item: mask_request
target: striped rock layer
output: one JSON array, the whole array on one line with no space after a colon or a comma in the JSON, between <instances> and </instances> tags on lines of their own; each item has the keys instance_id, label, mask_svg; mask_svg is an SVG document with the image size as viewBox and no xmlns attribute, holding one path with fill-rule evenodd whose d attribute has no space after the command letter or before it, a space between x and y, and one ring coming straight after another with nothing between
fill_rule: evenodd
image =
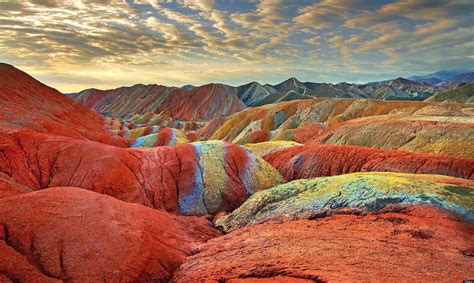
<instances>
[{"instance_id":1,"label":"striped rock layer","mask_svg":"<svg viewBox=\"0 0 474 283\"><path fill-rule=\"evenodd\" d=\"M184 133L177 129L171 128L161 128L157 132L141 136L138 137L132 140L130 147L148 147L167 146L171 146L180 144L184 144L189 142L187 137Z\"/></svg>"},{"instance_id":2,"label":"striped rock layer","mask_svg":"<svg viewBox=\"0 0 474 283\"><path fill-rule=\"evenodd\" d=\"M241 206L230 214L217 220L216 224L222 227L227 232L249 225L253 225L272 220L285 221L299 219L312 219L330 214L342 209L376 212L395 205L420 204L431 204L458 214L474 223L474 182L466 180L436 175L420 175L396 173L385 173L371 172L369 173L356 173L337 176L292 181L255 194Z\"/></svg>"},{"instance_id":3,"label":"striped rock layer","mask_svg":"<svg viewBox=\"0 0 474 283\"><path fill-rule=\"evenodd\" d=\"M0 171L13 181L34 191L50 187L67 186L78 187L113 196L123 201L140 203L150 207L159 208L191 215L213 214L222 211L231 211L240 205L254 192L269 188L284 181L279 172L260 157L240 146L220 141L204 142L166 147L124 149L94 142L61 138L53 138L33 132L23 132L10 135L0 135L3 153L0 157Z\"/></svg>"},{"instance_id":4,"label":"striped rock layer","mask_svg":"<svg viewBox=\"0 0 474 283\"><path fill-rule=\"evenodd\" d=\"M130 114L143 114L149 112L157 113L165 111L171 114L173 118L188 120L209 120L216 117L227 116L237 112L248 106L252 107L299 99L311 99L317 97L348 98L367 98L389 100L423 100L431 95L433 88L429 85L400 78L393 80L369 83L364 85L341 83L336 85L325 83L300 82L295 78L291 78L277 85L260 85L257 81L236 87L222 84L209 84L197 87L191 86L185 86L180 88L157 85L146 85L138 84L133 86L107 90L88 89L78 93L68 94L71 98L94 109L99 112L116 117L123 117Z\"/></svg>"},{"instance_id":5,"label":"striped rock layer","mask_svg":"<svg viewBox=\"0 0 474 283\"><path fill-rule=\"evenodd\" d=\"M474 180L474 159L462 158L428 154L424 154L394 150L383 150L371 148L354 146L328 145L305 145L284 148L270 153L263 156L266 161L279 170L286 180L305 179L323 176L331 176L357 172L379 171L383 172L388 171L395 172L425 174L438 174Z\"/></svg>"},{"instance_id":6,"label":"striped rock layer","mask_svg":"<svg viewBox=\"0 0 474 283\"><path fill-rule=\"evenodd\" d=\"M173 118L185 120L209 120L215 117L222 116L227 116L237 112L245 108L245 104L234 94L230 87L226 87L219 84L209 84L204 86L188 89L183 89L172 87L168 87L157 85L138 85L103 91L95 89L86 90L72 96L76 101L96 110L97 111L115 117L124 117L131 113L138 114L143 114L148 112L157 113L166 112Z\"/></svg>"},{"instance_id":7,"label":"striped rock layer","mask_svg":"<svg viewBox=\"0 0 474 283\"><path fill-rule=\"evenodd\" d=\"M224 124L216 130L210 139L219 139L241 144L261 142L271 140L287 140L306 143L355 145L387 149L397 149L418 152L440 154L462 157L474 157L474 151L470 145L474 140L474 113L467 104L443 104L403 101L387 101L344 99L319 99L284 102L278 104L246 109L229 117Z\"/></svg>"}]
</instances>

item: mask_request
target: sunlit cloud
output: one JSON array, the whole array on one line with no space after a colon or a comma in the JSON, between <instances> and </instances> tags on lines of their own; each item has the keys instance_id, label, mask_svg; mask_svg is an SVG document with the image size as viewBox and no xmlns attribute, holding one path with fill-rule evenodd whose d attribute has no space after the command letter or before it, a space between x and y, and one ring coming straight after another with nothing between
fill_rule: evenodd
<instances>
[{"instance_id":1,"label":"sunlit cloud","mask_svg":"<svg viewBox=\"0 0 474 283\"><path fill-rule=\"evenodd\" d=\"M0 61L13 64L31 73L47 83L65 92L76 91L90 87L108 88L137 83L157 83L166 85L201 84L212 82L221 82L236 85L255 80L264 83L275 83L293 76L303 80L336 82L343 81L360 82L446 69L472 68L474 64L472 23L474 3L463 0L406 0L402 1L328 0L313 1L269 0L230 1L220 0L42 0L0 1Z\"/></svg>"}]
</instances>

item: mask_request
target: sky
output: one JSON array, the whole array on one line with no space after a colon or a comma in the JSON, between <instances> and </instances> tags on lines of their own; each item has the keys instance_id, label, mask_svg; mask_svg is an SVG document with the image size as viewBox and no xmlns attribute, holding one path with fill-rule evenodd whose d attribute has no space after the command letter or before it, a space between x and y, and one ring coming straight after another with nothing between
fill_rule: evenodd
<instances>
[{"instance_id":1,"label":"sky","mask_svg":"<svg viewBox=\"0 0 474 283\"><path fill-rule=\"evenodd\" d=\"M43 82L64 92L73 92L92 87L104 89L139 83L155 83L169 86L198 85L214 82L238 85L253 81L264 83L277 83L294 76L302 81L325 82L365 82L428 73L444 69L472 69L474 65L474 1L470 0L322 0L318 1L300 0L175 0L26 0L8 1L0 0L0 62L9 63L29 73Z\"/></svg>"}]
</instances>

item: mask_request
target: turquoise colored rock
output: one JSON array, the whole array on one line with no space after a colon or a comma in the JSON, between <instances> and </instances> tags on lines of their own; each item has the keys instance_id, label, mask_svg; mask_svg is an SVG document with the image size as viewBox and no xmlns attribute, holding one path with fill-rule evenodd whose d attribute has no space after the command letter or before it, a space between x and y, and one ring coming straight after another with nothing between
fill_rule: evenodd
<instances>
[{"instance_id":1,"label":"turquoise colored rock","mask_svg":"<svg viewBox=\"0 0 474 283\"><path fill-rule=\"evenodd\" d=\"M317 178L305 180L299 180L276 186L268 190L257 192L240 207L228 215L217 220L216 224L228 232L244 226L256 224L271 220L284 221L298 219L310 219L322 217L341 209L349 209L361 212L377 212L393 205L420 204L431 204L456 213L465 217L470 221L474 221L474 186L461 186L457 181L462 179L447 177L442 177L443 182L428 181L428 176L435 180L441 176L436 175L419 175L396 173L371 173L357 173L338 176ZM461 182L461 184L472 184L472 182Z\"/></svg>"}]
</instances>

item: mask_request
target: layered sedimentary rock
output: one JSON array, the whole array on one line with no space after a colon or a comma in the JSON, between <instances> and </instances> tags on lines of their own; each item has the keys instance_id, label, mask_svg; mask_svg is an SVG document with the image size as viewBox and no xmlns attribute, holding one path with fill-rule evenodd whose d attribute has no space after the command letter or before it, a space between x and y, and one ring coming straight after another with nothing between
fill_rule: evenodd
<instances>
[{"instance_id":1,"label":"layered sedimentary rock","mask_svg":"<svg viewBox=\"0 0 474 283\"><path fill-rule=\"evenodd\" d=\"M132 140L130 147L146 147L167 146L171 146L175 145L188 143L189 141L187 137L184 133L177 129L171 128L161 128L157 132L137 137Z\"/></svg>"},{"instance_id":2,"label":"layered sedimentary rock","mask_svg":"<svg viewBox=\"0 0 474 283\"><path fill-rule=\"evenodd\" d=\"M211 120L202 127L197 133L199 136L206 140L210 138L214 133L226 120L226 119L222 117L218 117Z\"/></svg>"},{"instance_id":3,"label":"layered sedimentary rock","mask_svg":"<svg viewBox=\"0 0 474 283\"><path fill-rule=\"evenodd\" d=\"M468 179L474 179L474 159L460 158L428 154L423 154L393 150L383 150L371 148L354 146L324 145L306 145L285 148L265 154L263 158L280 171L286 180L305 179L323 176L329 176L338 175L356 172L379 171L386 171L407 173L428 174L438 174Z\"/></svg>"},{"instance_id":4,"label":"layered sedimentary rock","mask_svg":"<svg viewBox=\"0 0 474 283\"><path fill-rule=\"evenodd\" d=\"M400 210L364 215L337 215L320 219L291 221L280 223L267 223L243 228L208 242L201 248L200 252L188 258L175 274L172 282L218 281L223 282L293 282L386 281L408 282L419 281L460 281L474 276L472 236L474 232L474 227L450 213L435 207L418 205Z\"/></svg>"},{"instance_id":5,"label":"layered sedimentary rock","mask_svg":"<svg viewBox=\"0 0 474 283\"><path fill-rule=\"evenodd\" d=\"M245 104L236 97L225 85L214 84L210 84L194 88L190 91L182 90L180 89L175 91L164 100L159 109L162 111L165 110L172 114L173 117L185 120L209 120L215 117L223 116L227 116L237 112L245 108Z\"/></svg>"},{"instance_id":6,"label":"layered sedimentary rock","mask_svg":"<svg viewBox=\"0 0 474 283\"><path fill-rule=\"evenodd\" d=\"M414 116L406 117L398 115L387 115L379 117L370 117L352 120L335 126L321 134L312 138L307 143L351 145L370 147L385 149L395 149L423 153L429 153L468 158L474 158L474 149L472 146L474 139L474 127L471 121L474 116L455 118L457 117L432 117Z\"/></svg>"},{"instance_id":7,"label":"layered sedimentary rock","mask_svg":"<svg viewBox=\"0 0 474 283\"><path fill-rule=\"evenodd\" d=\"M212 214L222 211L231 211L237 207L256 191L269 188L284 181L278 171L261 158L242 147L220 141L196 143L167 147L124 149L91 141L75 140L27 131L0 135L1 152L0 159L0 171L11 177L16 182L33 190L45 189L49 187L66 186L78 187L113 196L121 200L139 203L152 207L194 215Z\"/></svg>"},{"instance_id":8,"label":"layered sedimentary rock","mask_svg":"<svg viewBox=\"0 0 474 283\"><path fill-rule=\"evenodd\" d=\"M190 282L209 280L232 282L300 282L346 280L395 280L402 281L447 279L454 281L472 277L472 244L474 203L473 160L460 158L379 149L401 148L406 150L472 157L474 111L467 105L349 99L309 99L323 90L331 90L330 95L338 97L423 98L425 86L401 80L361 86L301 83L294 78L276 86L252 84L237 88L221 85L175 88L141 85L109 91L88 91L73 96L80 102L91 106L109 117L104 119L10 66L0 64L0 281L15 282L91 281ZM424 174L360 173L296 181L284 184L283 173L288 180L349 173L358 171L398 171ZM221 235L206 219L212 219L217 226L230 234L203 245L208 239ZM372 148L330 145L303 145L299 143L361 144ZM296 99L304 99L238 111L249 106ZM188 143L198 139L222 139L227 140ZM175 275L174 270L189 257ZM177 215L206 215L200 218ZM458 176L464 179L425 173ZM227 141L246 144L240 147Z\"/></svg>"},{"instance_id":9,"label":"layered sedimentary rock","mask_svg":"<svg viewBox=\"0 0 474 283\"><path fill-rule=\"evenodd\" d=\"M317 99L292 101L259 107L246 109L229 117L225 123L215 132L211 139L223 139L229 141L239 140L247 134L256 131L267 131L295 129L316 123L322 126L332 126L336 124L356 118L380 115L385 115L395 111L399 112L412 113L417 110L430 105L429 103L393 101L359 100L351 99L338 99L317 98ZM462 108L462 106L450 106L453 107ZM320 132L318 128L314 135Z\"/></svg>"},{"instance_id":10,"label":"layered sedimentary rock","mask_svg":"<svg viewBox=\"0 0 474 283\"><path fill-rule=\"evenodd\" d=\"M364 212L370 211L375 212L380 211L390 206L412 204L432 204L456 213L474 223L474 181L467 180L437 175L420 175L412 174L371 172L369 173L356 173L330 177L323 177L289 182L255 194L241 206L230 214L217 220L216 224L228 232L249 225L253 225L272 220L285 221L299 219L312 219L330 214L342 209Z\"/></svg>"},{"instance_id":11,"label":"layered sedimentary rock","mask_svg":"<svg viewBox=\"0 0 474 283\"><path fill-rule=\"evenodd\" d=\"M268 140L286 140L299 141L307 143L353 145L387 149L396 149L426 153L430 153L472 158L474 154L471 144L474 140L474 114L469 106L464 104L444 104L398 101L355 100L351 99L313 99L287 102L255 108L250 108L232 115L209 139L221 139L241 144L252 142L262 142Z\"/></svg>"},{"instance_id":12,"label":"layered sedimentary rock","mask_svg":"<svg viewBox=\"0 0 474 283\"><path fill-rule=\"evenodd\" d=\"M77 188L63 187L65 188L53 188L0 200L0 279L16 282L50 282L73 281L87 282L108 281L156 281L163 282L169 279L177 267L200 245L211 238L220 234L204 220L193 217L178 216L155 210L136 204L126 203L107 196Z\"/></svg>"},{"instance_id":13,"label":"layered sedimentary rock","mask_svg":"<svg viewBox=\"0 0 474 283\"><path fill-rule=\"evenodd\" d=\"M452 85L446 88L440 90L424 101L435 102L445 102L468 103L474 103L474 82L469 83L461 83Z\"/></svg>"},{"instance_id":14,"label":"layered sedimentary rock","mask_svg":"<svg viewBox=\"0 0 474 283\"><path fill-rule=\"evenodd\" d=\"M283 149L299 146L303 145L292 141L270 141L268 142L254 143L246 144L245 147L249 148L252 152L258 155L263 157L274 152L277 152Z\"/></svg>"},{"instance_id":15,"label":"layered sedimentary rock","mask_svg":"<svg viewBox=\"0 0 474 283\"><path fill-rule=\"evenodd\" d=\"M0 127L3 132L11 132L27 128L39 132L51 134L84 140L87 139L120 146L128 146L127 141L116 137L112 137L104 127L104 119L99 115L93 111L82 105L75 103L56 90L45 85L36 80L27 74L17 69L10 65L0 63Z\"/></svg>"},{"instance_id":16,"label":"layered sedimentary rock","mask_svg":"<svg viewBox=\"0 0 474 283\"><path fill-rule=\"evenodd\" d=\"M317 97L346 98L366 98L390 100L424 100L434 92L432 86L400 78L392 80L362 84L341 83L337 84L323 83L301 82L295 78L291 78L277 85L261 84L254 82L236 87L222 84L209 84L197 87L168 87L154 84L150 85L137 84L133 86L107 90L88 89L75 94L67 94L73 99L94 109L99 112L116 117L121 117L131 114L158 113L166 110L173 118L188 120L209 120L216 117L227 116L237 112L248 106L252 107L299 99L311 99Z\"/></svg>"},{"instance_id":17,"label":"layered sedimentary rock","mask_svg":"<svg viewBox=\"0 0 474 283\"><path fill-rule=\"evenodd\" d=\"M155 85L137 85L130 87L123 87L106 91L94 89L85 90L77 94L71 95L75 100L102 113L116 117L120 117L128 115L131 113L142 114L149 112L154 113L166 112L173 118L187 120L209 120L214 117L225 116L235 113L243 109L245 105L234 93L231 87L219 84L210 84L189 89L185 89Z\"/></svg>"}]
</instances>

